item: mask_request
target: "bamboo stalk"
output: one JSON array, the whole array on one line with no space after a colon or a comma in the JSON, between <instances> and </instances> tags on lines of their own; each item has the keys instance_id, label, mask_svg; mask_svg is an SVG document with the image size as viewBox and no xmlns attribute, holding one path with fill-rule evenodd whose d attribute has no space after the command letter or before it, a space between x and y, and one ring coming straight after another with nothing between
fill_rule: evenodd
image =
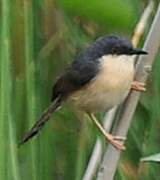
<instances>
[{"instance_id":1,"label":"bamboo stalk","mask_svg":"<svg viewBox=\"0 0 160 180\"><path fill-rule=\"evenodd\" d=\"M145 82L149 74L149 70L150 70L154 61L156 55L160 46L160 25L159 27L160 21L160 3L159 5L155 17L150 30L147 37L144 45L144 49L148 52L149 52L148 56L143 56L139 57L138 63L137 65L135 79L141 82ZM132 92L129 97L126 101L125 103L123 112L120 119L119 124L116 129L115 132L116 135L126 136L131 123L132 119L134 113L140 96L139 92L132 91ZM100 167L97 179L99 180L103 180L105 179L109 180L113 180L117 167L121 152L110 145L109 146L103 158L103 161Z\"/></svg>"}]
</instances>

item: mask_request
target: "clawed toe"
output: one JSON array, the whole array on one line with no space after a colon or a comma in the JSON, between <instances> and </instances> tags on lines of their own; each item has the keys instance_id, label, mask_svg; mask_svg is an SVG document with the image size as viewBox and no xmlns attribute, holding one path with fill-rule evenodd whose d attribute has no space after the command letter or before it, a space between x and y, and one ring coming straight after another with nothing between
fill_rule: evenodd
<instances>
[{"instance_id":1,"label":"clawed toe","mask_svg":"<svg viewBox=\"0 0 160 180\"><path fill-rule=\"evenodd\" d=\"M125 141L126 139L126 137L120 136L113 136L113 139L119 141Z\"/></svg>"},{"instance_id":2,"label":"clawed toe","mask_svg":"<svg viewBox=\"0 0 160 180\"><path fill-rule=\"evenodd\" d=\"M112 140L114 141L110 142L116 149L121 150L125 150L126 149L123 143L118 142L117 140Z\"/></svg>"},{"instance_id":3,"label":"clawed toe","mask_svg":"<svg viewBox=\"0 0 160 180\"><path fill-rule=\"evenodd\" d=\"M117 136L110 136L112 137L108 139L110 144L112 144L116 149L121 150L125 150L126 149L124 145L125 144L123 144L126 139L125 137Z\"/></svg>"},{"instance_id":4,"label":"clawed toe","mask_svg":"<svg viewBox=\"0 0 160 180\"><path fill-rule=\"evenodd\" d=\"M146 86L144 83L137 81L133 81L132 84L131 88L134 90L139 91L146 91L145 85Z\"/></svg>"}]
</instances>

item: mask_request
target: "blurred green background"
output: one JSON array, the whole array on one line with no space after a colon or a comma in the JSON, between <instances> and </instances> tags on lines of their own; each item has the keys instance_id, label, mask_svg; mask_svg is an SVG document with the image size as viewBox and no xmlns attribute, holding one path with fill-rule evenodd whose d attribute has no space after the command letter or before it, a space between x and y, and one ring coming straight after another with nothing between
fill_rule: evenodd
<instances>
[{"instance_id":1,"label":"blurred green background","mask_svg":"<svg viewBox=\"0 0 160 180\"><path fill-rule=\"evenodd\" d=\"M99 133L96 129L93 124L88 121L79 121L70 107L65 107L60 111L54 114L38 136L26 144L18 148L18 143L26 132L50 103L52 86L57 77L74 58L76 53L83 49L97 37L106 34L119 34L131 38L136 24L146 5L147 1L143 0L113 0L111 1L103 0L19 0L0 0L0 91L0 180L81 180L86 167L95 142L96 138ZM152 163L140 163L140 158L159 151L160 143L160 63L158 56L152 72L147 83L147 87L148 91L143 94L140 101L131 127L129 132L127 144L127 150L123 153L117 174L115 180L158 180L160 177L160 165ZM150 23L148 23L145 34L147 33ZM105 150L105 141L102 139L104 143Z\"/></svg>"}]
</instances>

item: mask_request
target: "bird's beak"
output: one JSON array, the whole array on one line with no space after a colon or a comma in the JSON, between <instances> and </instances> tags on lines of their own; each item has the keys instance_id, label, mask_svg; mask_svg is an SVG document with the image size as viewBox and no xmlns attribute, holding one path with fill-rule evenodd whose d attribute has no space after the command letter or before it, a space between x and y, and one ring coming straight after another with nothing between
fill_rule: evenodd
<instances>
[{"instance_id":1,"label":"bird's beak","mask_svg":"<svg viewBox=\"0 0 160 180\"><path fill-rule=\"evenodd\" d=\"M136 55L140 55L142 54L145 55L149 53L141 49L135 48L134 48L132 52L133 56L135 54Z\"/></svg>"}]
</instances>

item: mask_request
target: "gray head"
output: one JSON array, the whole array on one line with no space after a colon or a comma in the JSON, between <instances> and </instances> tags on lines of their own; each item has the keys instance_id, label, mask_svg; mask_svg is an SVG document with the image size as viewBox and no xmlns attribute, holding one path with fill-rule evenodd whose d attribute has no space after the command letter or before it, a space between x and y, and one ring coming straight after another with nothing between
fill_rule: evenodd
<instances>
[{"instance_id":1,"label":"gray head","mask_svg":"<svg viewBox=\"0 0 160 180\"><path fill-rule=\"evenodd\" d=\"M144 50L136 48L135 49L129 40L119 36L109 35L111 36L104 36L99 38L89 47L78 56L78 60L80 57L80 59L82 58L85 60L95 60L103 56L104 55L135 55L148 54Z\"/></svg>"},{"instance_id":2,"label":"gray head","mask_svg":"<svg viewBox=\"0 0 160 180\"><path fill-rule=\"evenodd\" d=\"M129 40L118 36L111 35L109 36L105 36L98 39L96 41L93 45L97 49L103 53L107 55L111 54L112 55L135 55L146 54L148 53L140 49L134 48Z\"/></svg>"}]
</instances>

